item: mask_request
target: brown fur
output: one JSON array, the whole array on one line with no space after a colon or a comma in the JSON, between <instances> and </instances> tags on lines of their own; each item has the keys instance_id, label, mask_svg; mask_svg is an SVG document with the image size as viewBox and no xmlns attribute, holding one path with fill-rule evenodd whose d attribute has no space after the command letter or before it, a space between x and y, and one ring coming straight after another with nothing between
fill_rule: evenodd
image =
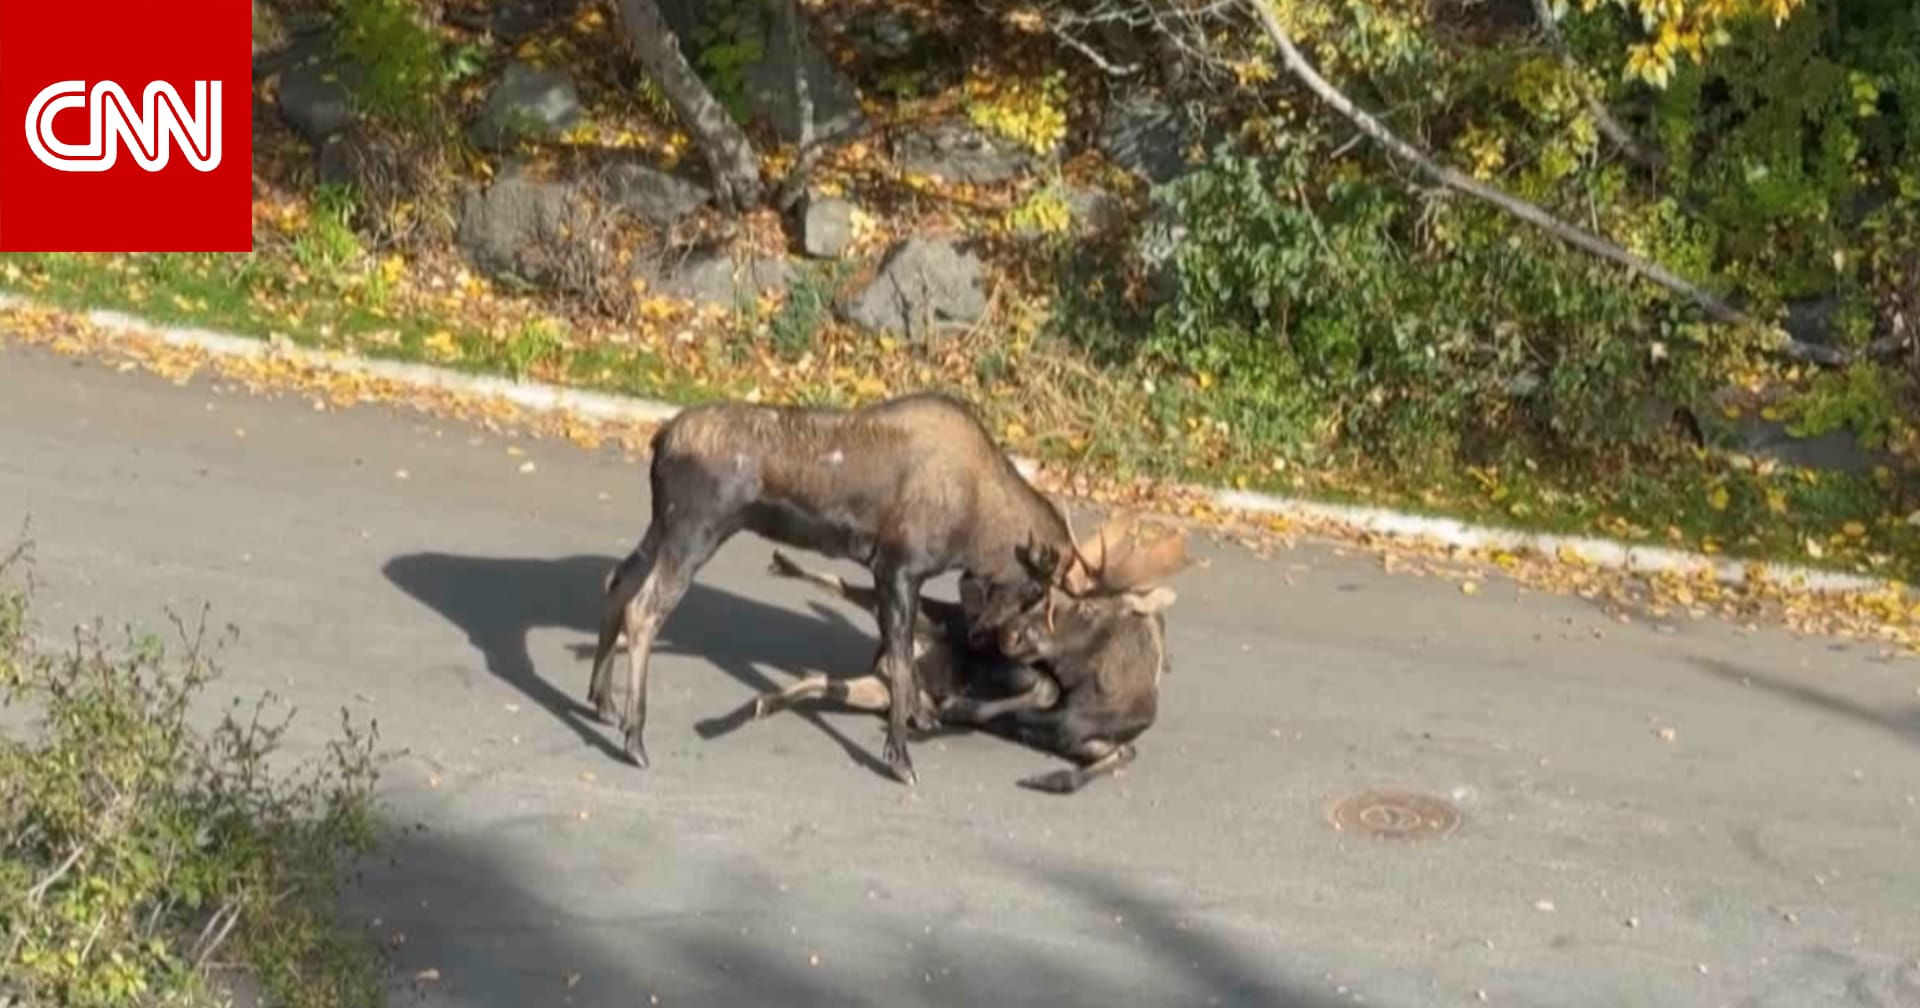
<instances>
[{"instance_id":1,"label":"brown fur","mask_svg":"<svg viewBox=\"0 0 1920 1008\"><path fill-rule=\"evenodd\" d=\"M614 641L624 634L630 662L622 721L629 758L642 767L647 668L654 637L698 572L727 539L748 530L781 544L863 564L874 574L880 635L874 666L889 684L890 706L885 756L897 777L910 784L915 780L904 734L909 720L930 720L913 685L911 635L922 582L952 569L962 570L970 624L985 633L1046 596L1039 579L1072 564L1035 568L1032 555L1074 555L1071 531L1059 509L1020 475L966 405L944 394L918 393L851 410L720 402L687 408L658 430L651 445L652 519L640 543L610 576L588 697L605 718L613 715L609 677Z\"/></svg>"},{"instance_id":2,"label":"brown fur","mask_svg":"<svg viewBox=\"0 0 1920 1008\"><path fill-rule=\"evenodd\" d=\"M920 685L945 722L983 727L1075 762L1076 767L1023 779L1021 785L1055 793L1070 793L1133 762L1135 741L1156 721L1161 680L1167 665L1163 611L1176 598L1170 589L1158 588L1119 596L1079 599L1064 595L1054 600L1052 630L1044 610L1034 606L1013 617L996 636L996 649L983 652L967 644L964 614L953 604L923 598L914 629L915 666ZM884 679L877 674L836 680L816 673L755 699L755 718L798 700L824 698L858 710L885 711L892 702ZM853 587L839 577L805 569L775 550L771 569L775 575L806 580L872 611L879 597L872 588Z\"/></svg>"}]
</instances>

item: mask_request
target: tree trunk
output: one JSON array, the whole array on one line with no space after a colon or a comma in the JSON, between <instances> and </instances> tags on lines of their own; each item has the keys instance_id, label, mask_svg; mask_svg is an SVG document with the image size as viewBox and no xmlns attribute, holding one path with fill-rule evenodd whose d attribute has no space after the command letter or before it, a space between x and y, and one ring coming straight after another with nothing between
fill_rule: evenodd
<instances>
[{"instance_id":1,"label":"tree trunk","mask_svg":"<svg viewBox=\"0 0 1920 1008\"><path fill-rule=\"evenodd\" d=\"M619 0L619 8L629 44L643 68L664 94L682 126L687 129L711 170L718 203L725 209L739 211L758 205L763 194L757 155L745 133L713 95L683 55L678 40L660 12L656 0Z\"/></svg>"}]
</instances>

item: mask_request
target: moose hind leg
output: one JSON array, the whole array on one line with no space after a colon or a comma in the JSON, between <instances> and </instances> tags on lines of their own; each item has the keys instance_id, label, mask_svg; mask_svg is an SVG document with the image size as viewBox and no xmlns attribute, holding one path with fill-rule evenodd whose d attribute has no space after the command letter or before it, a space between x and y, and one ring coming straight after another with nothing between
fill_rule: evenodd
<instances>
[{"instance_id":1,"label":"moose hind leg","mask_svg":"<svg viewBox=\"0 0 1920 1008\"><path fill-rule=\"evenodd\" d=\"M1084 742L1073 756L1082 761L1082 765L1032 776L1018 781L1019 786L1048 793L1069 794L1076 792L1097 778L1109 775L1132 763L1137 754L1131 743L1116 744L1104 739L1095 739Z\"/></svg>"},{"instance_id":2,"label":"moose hind leg","mask_svg":"<svg viewBox=\"0 0 1920 1008\"><path fill-rule=\"evenodd\" d=\"M642 741L647 710L647 688L651 649L662 626L681 601L698 571L711 557L726 537L704 527L680 535L671 530L658 547L656 559L626 609L629 666L625 715L622 719L625 753L641 769L650 764Z\"/></svg>"},{"instance_id":3,"label":"moose hind leg","mask_svg":"<svg viewBox=\"0 0 1920 1008\"><path fill-rule=\"evenodd\" d=\"M811 673L782 689L761 693L754 701L753 719L759 720L773 711L800 701L825 697L833 702L861 711L880 712L888 709L890 700L884 679L877 674L848 679L833 679L822 673Z\"/></svg>"},{"instance_id":4,"label":"moose hind leg","mask_svg":"<svg viewBox=\"0 0 1920 1008\"><path fill-rule=\"evenodd\" d=\"M640 589L643 577L650 572L653 556L657 548L657 523L650 524L640 543L610 571L603 586L602 610L588 691L588 701L602 721L612 723L616 715L611 690L611 674L615 648L621 637L631 635L627 620L629 605Z\"/></svg>"}]
</instances>

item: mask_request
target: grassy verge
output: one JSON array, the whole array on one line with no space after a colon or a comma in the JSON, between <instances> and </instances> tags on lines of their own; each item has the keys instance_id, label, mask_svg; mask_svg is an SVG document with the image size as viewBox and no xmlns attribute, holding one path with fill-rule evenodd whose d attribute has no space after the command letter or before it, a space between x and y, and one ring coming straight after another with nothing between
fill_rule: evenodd
<instances>
[{"instance_id":1,"label":"grassy verge","mask_svg":"<svg viewBox=\"0 0 1920 1008\"><path fill-rule=\"evenodd\" d=\"M1000 436L1016 449L1076 469L1095 481L1183 480L1472 519L1493 525L1661 543L1741 558L1782 560L1906 581L1920 562L1920 529L1906 515L1919 506L1890 471L1848 474L1792 470L1680 446L1650 446L1571 466L1523 457L1479 468L1411 470L1337 452L1310 456L1216 421L1223 393L1190 376L1148 375L1131 366L1097 367L1062 341L1046 338L1046 319L1015 312L1000 332L978 333L939 347L910 348L841 331L822 310L823 293L803 286L784 302L727 314L649 300L630 326L550 313L537 301L498 294L458 270L423 284L413 263L401 268L355 251L328 258L325 222L309 218L249 256L37 255L0 258L0 287L63 306L120 308L162 321L217 327L248 336L286 338L299 344L683 403L717 395L841 404L859 403L913 387L946 387L979 403Z\"/></svg>"},{"instance_id":2,"label":"grassy verge","mask_svg":"<svg viewBox=\"0 0 1920 1008\"><path fill-rule=\"evenodd\" d=\"M214 673L198 634L186 640L186 654L171 656L151 637L112 649L95 634L82 634L68 654L46 653L33 644L29 590L15 583L24 570L18 550L0 563L0 694L8 705L38 714L38 727L0 735L0 1003L55 1004L86 1008L140 1004L216 1005L234 986L258 986L271 1003L297 1008L342 1008L380 1004L383 977L374 943L335 920L335 898L354 857L372 849L377 834L369 797L375 775L372 738L349 723L320 758L289 773L282 766L269 773L285 725L263 722L261 705L245 711L239 703L209 732L198 731L188 711Z\"/></svg>"}]
</instances>

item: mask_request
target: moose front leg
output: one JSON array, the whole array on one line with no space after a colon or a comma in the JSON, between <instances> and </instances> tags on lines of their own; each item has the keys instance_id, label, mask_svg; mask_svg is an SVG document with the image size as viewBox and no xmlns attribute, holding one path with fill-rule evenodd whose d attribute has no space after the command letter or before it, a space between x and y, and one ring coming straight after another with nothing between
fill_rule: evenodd
<instances>
[{"instance_id":1,"label":"moose front leg","mask_svg":"<svg viewBox=\"0 0 1920 1008\"><path fill-rule=\"evenodd\" d=\"M889 565L877 572L876 585L881 588L878 617L881 639L876 658L876 672L886 681L889 693L888 719L884 757L897 779L910 786L918 784L907 745L907 732L911 715L919 704L919 692L913 668L913 620L919 604L919 594L924 578L898 566Z\"/></svg>"}]
</instances>

